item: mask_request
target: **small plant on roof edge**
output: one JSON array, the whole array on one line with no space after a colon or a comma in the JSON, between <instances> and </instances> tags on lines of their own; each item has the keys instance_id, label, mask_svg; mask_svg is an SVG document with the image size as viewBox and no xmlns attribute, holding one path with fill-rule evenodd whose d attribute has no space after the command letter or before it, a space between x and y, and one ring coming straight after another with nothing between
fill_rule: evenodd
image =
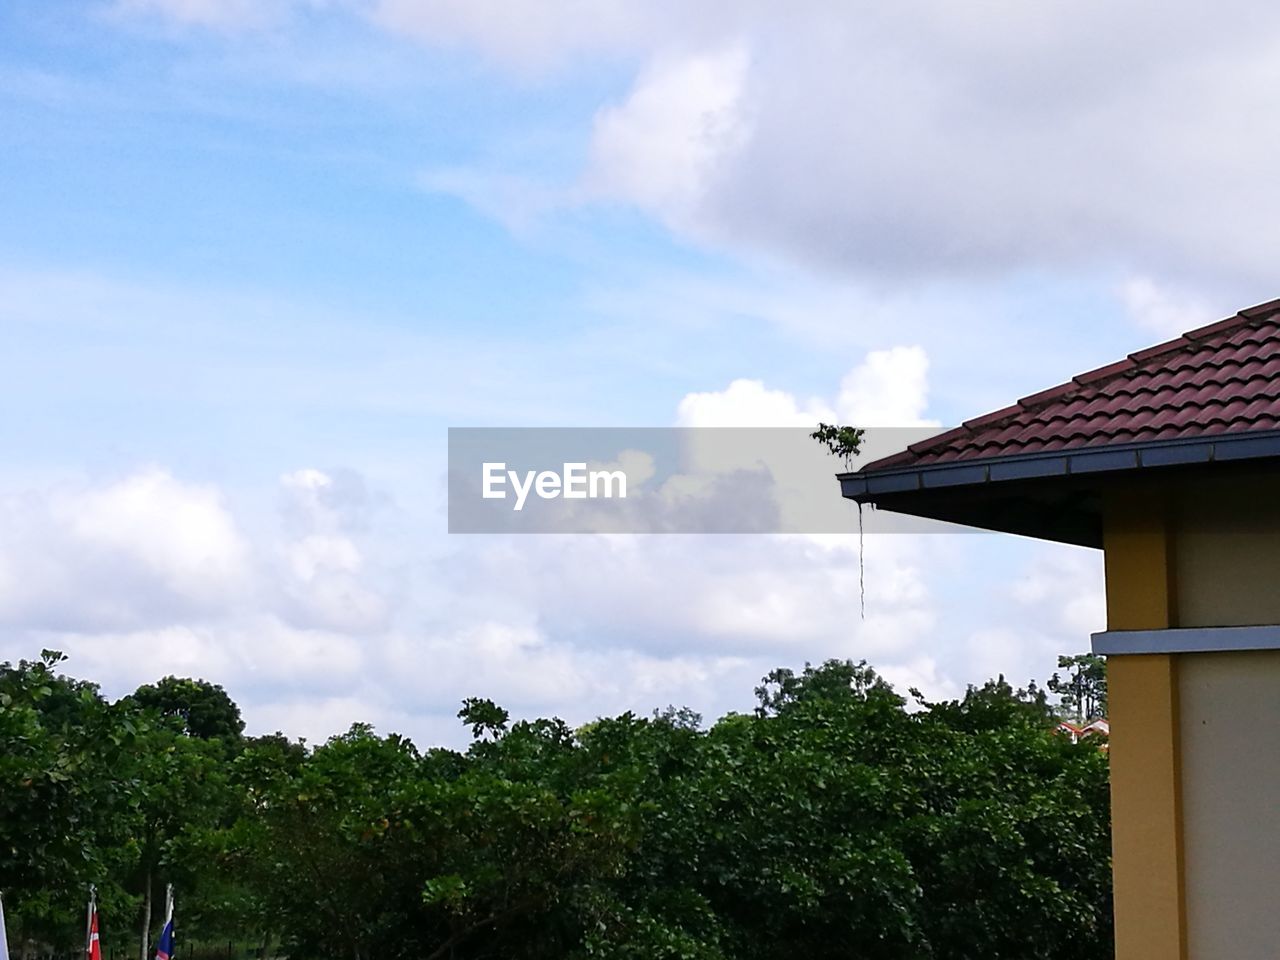
<instances>
[{"instance_id":1,"label":"small plant on roof edge","mask_svg":"<svg viewBox=\"0 0 1280 960\"><path fill-rule=\"evenodd\" d=\"M831 454L841 458L846 469L850 469L853 458L857 456L864 433L864 429L847 426L819 423L818 428L809 435L826 447Z\"/></svg>"}]
</instances>

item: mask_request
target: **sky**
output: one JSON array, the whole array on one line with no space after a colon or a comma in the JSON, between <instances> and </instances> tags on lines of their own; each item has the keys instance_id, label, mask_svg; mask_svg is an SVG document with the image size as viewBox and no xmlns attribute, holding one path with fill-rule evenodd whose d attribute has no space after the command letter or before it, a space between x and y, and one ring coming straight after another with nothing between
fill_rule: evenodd
<instances>
[{"instance_id":1,"label":"sky","mask_svg":"<svg viewBox=\"0 0 1280 960\"><path fill-rule=\"evenodd\" d=\"M752 688L767 670L835 657L865 658L897 684L943 698L996 674L1041 681L1103 625L1101 560L1089 551L998 536L867 536L764 536L448 536L444 519L448 427L798 425L828 411L867 426L951 425L1277 294L1276 168L1280 165L1280 13L1253 3L863 3L624 0L9 0L0 19L0 660L58 649L113 697L171 672L220 682L242 706L250 730L322 739L359 720L430 743L461 743L460 699L489 696L519 716L558 715L572 722L677 703L712 717L753 706Z\"/></svg>"}]
</instances>

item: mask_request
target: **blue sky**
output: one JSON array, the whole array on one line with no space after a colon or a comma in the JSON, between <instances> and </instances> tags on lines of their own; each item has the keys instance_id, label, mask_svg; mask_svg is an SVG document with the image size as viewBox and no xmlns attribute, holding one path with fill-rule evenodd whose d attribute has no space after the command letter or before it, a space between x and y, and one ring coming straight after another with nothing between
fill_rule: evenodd
<instances>
[{"instance_id":1,"label":"blue sky","mask_svg":"<svg viewBox=\"0 0 1280 960\"><path fill-rule=\"evenodd\" d=\"M442 511L448 426L670 426L696 409L708 424L729 412L772 426L832 406L859 422L951 424L1274 294L1271 207L1280 134L1270 96L1280 22L1258 24L1247 38L1189 6L1002 5L962 18L947 4L799 5L784 18L769 4L411 0L134 0L44 3L18 0L0 9L0 491L0 657L16 658L56 645L115 694L168 671L222 681L244 705L251 727L322 737L362 718L430 740L457 740L456 701L487 694L523 713L558 713L571 719L680 702L712 714L749 705L751 684L769 667L831 656L867 657L898 681L948 695L997 671L1044 678L1056 653L1082 649L1101 619L1098 559L1084 552L989 537L890 539L867 545L869 618L857 618L856 549L849 542L447 538ZM1154 17L1166 33L1161 57L1148 37Z\"/></svg>"}]
</instances>

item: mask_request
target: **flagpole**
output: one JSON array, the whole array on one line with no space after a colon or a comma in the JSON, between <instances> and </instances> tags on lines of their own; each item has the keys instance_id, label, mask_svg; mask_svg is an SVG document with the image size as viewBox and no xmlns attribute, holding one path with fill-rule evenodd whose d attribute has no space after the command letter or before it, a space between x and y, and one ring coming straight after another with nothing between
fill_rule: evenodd
<instances>
[{"instance_id":1,"label":"flagpole","mask_svg":"<svg viewBox=\"0 0 1280 960\"><path fill-rule=\"evenodd\" d=\"M8 945L3 903L3 892L0 890L0 960L9 960L9 956Z\"/></svg>"},{"instance_id":2,"label":"flagpole","mask_svg":"<svg viewBox=\"0 0 1280 960\"><path fill-rule=\"evenodd\" d=\"M86 917L85 952L86 958L91 953L92 945L91 941L94 904L96 893L96 887L92 882L89 886L89 899Z\"/></svg>"}]
</instances>

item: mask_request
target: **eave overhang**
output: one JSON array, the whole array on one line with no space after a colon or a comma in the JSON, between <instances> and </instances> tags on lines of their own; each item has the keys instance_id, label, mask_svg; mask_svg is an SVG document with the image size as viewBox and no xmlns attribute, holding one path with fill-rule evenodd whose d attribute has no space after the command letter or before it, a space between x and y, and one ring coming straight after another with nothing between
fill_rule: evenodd
<instances>
[{"instance_id":1,"label":"eave overhang","mask_svg":"<svg viewBox=\"0 0 1280 960\"><path fill-rule=\"evenodd\" d=\"M885 510L991 530L1094 547L1102 545L1102 494L1106 487L1149 479L1208 474L1271 463L1280 465L1280 429L1048 451L838 474L843 497Z\"/></svg>"}]
</instances>

